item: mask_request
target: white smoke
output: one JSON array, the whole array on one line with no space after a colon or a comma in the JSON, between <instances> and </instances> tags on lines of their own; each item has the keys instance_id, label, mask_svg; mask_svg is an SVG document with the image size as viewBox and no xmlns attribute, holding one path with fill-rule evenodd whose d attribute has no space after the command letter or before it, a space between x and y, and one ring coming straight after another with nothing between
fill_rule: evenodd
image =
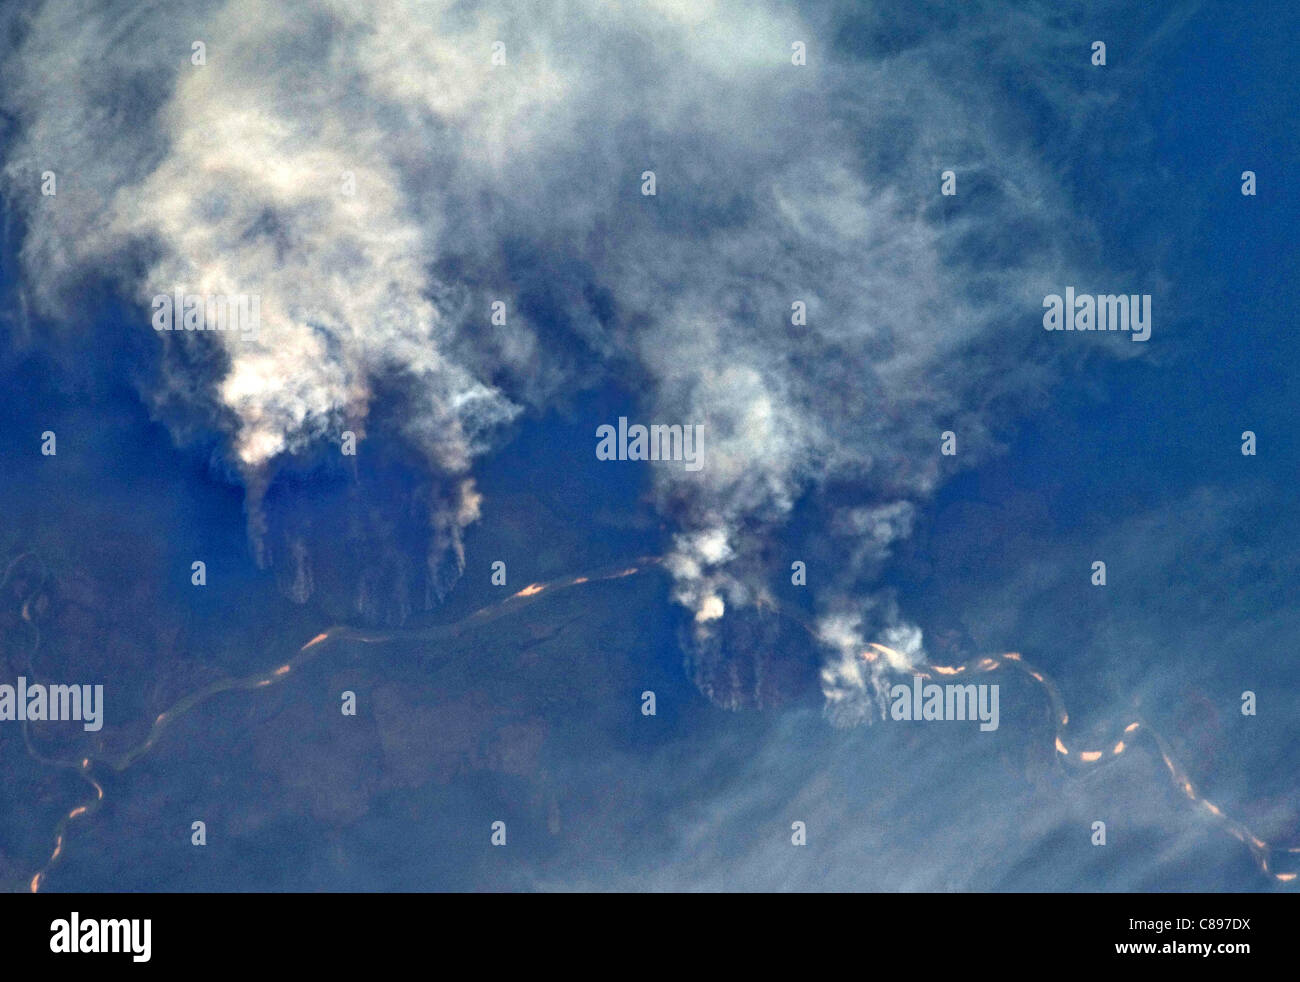
<instances>
[{"instance_id":1,"label":"white smoke","mask_svg":"<svg viewBox=\"0 0 1300 982\"><path fill-rule=\"evenodd\" d=\"M891 677L910 671L926 662L921 630L916 626L900 622L897 611L890 604L883 621L888 625L871 637L863 635L861 614L833 614L823 617L818 624L818 638L832 652L823 665L820 676L826 717L837 726L851 726L871 721L875 714L883 715ZM884 650L870 647L876 636Z\"/></svg>"},{"instance_id":2,"label":"white smoke","mask_svg":"<svg viewBox=\"0 0 1300 982\"><path fill-rule=\"evenodd\" d=\"M1064 219L1059 188L998 117L997 97L952 68L940 40L889 53L839 53L830 14L767 2L527 5L430 0L103 4L50 0L24 21L4 72L4 105L19 127L4 166L10 197L26 210L25 274L40 310L66 316L68 287L89 269L116 276L144 309L153 293L259 294L263 321L256 341L232 335L168 338L177 345L218 344L224 362L210 398L249 493L252 530L276 459L364 428L376 383L396 374L417 394L405 434L461 491L432 512L435 548L464 562L460 531L480 514L471 471L501 425L600 375L601 363L634 365L646 377L645 410L659 420L705 425L705 461L699 473L657 464L653 477L660 510L679 526L668 568L702 638L732 612L770 597L768 547L800 501L841 483L859 488L856 502L827 504L827 535L842 559L816 568L825 642L835 653L822 678L833 717L858 719L872 672L859 656L868 631L915 655L920 635L869 595L873 573L913 522L914 508L944 477L938 434L956 430L966 466L996 446L991 408L1041 390L1052 374L1027 352L1043 287L1061 263L1050 229ZM573 338L596 356L577 366L516 309L521 276L546 276ZM937 201L940 171L951 166L969 200ZM156 402L194 387L179 359ZM61 176L57 198L36 198L37 174L49 168ZM615 318L595 312L584 288L607 290L618 308ZM506 327L489 324L488 302L500 297L512 311ZM656 171L657 196L640 195L642 171ZM807 44L808 65L791 64L792 43ZM206 44L206 65L190 63L192 41ZM794 302L806 304L807 325L791 324ZM518 250L541 272L511 268ZM995 251L1010 228L1018 242Z\"/></svg>"}]
</instances>

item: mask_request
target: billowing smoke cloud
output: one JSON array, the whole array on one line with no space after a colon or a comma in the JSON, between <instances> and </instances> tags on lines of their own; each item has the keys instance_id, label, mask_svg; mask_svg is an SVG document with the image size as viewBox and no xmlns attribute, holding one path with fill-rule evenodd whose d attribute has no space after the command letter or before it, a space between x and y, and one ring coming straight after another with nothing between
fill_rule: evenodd
<instances>
[{"instance_id":1,"label":"billowing smoke cloud","mask_svg":"<svg viewBox=\"0 0 1300 982\"><path fill-rule=\"evenodd\" d=\"M464 565L460 531L481 513L471 471L503 425L613 371L634 373L648 421L704 426L704 468L654 465L655 500L677 529L668 566L690 618L696 677L722 705L761 703L725 680L756 686L761 673L716 663L760 655L718 642L723 626L775 602L793 559L807 560L828 660L821 678L832 718L847 723L867 718L882 668L856 657L873 638L920 659L921 639L875 582L892 543L910 533L915 507L954 468L996 449L999 414L1041 393L1053 376L1036 329L1038 303L1064 262L1053 234L1065 200L975 67L953 62L952 22L933 35L870 7L843 23L824 11L758 2L528 5L392 0L383 4L266 2L103 4L50 0L29 16L11 15L3 101L17 128L4 164L10 198L26 209L25 275L38 310L66 319L68 287L89 272L116 277L143 312L155 293L258 294L262 321L258 335L158 335L166 351L162 382L148 394L162 414L180 396L205 406L246 486L254 541L265 533L261 503L281 459L365 430L377 386L398 382L407 402L403 434L450 490L433 496L430 564ZM774 545L803 503L811 509L803 556ZM986 49L994 66L1027 57L1006 43L1017 29L1011 17ZM517 300L543 282L555 316L534 323ZM59 174L56 198L35 195L43 170ZM957 172L958 196L939 197L940 172ZM943 430L957 434L958 457L938 455ZM489 321L494 299L506 302L506 324ZM299 569L292 591L310 593L311 575ZM654 171L656 195L642 195L643 172ZM194 41L205 44L205 64L192 64ZM795 42L806 46L807 64L792 63ZM193 351L215 350L217 370Z\"/></svg>"}]
</instances>

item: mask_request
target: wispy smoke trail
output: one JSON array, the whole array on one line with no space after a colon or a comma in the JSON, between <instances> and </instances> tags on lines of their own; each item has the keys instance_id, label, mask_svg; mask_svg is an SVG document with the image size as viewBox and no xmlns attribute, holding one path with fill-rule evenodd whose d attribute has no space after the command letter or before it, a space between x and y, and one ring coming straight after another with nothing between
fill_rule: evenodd
<instances>
[{"instance_id":1,"label":"wispy smoke trail","mask_svg":"<svg viewBox=\"0 0 1300 982\"><path fill-rule=\"evenodd\" d=\"M832 718L855 723L875 696L852 649L877 636L911 655L921 639L878 590L878 572L893 542L910 534L915 508L946 476L939 433L955 430L964 467L996 448L999 413L1041 393L1054 374L1033 330L1037 298L1065 259L1051 230L1068 217L1061 192L1001 111L997 90L951 58L954 33L903 32L912 42L848 43L852 30L815 5L801 14L781 4L655 2L614 8L594 0L557 9L445 2L101 4L50 0L30 15L11 14L3 100L17 127L4 164L9 198L26 211L25 273L39 310L66 323L73 288L87 274L115 276L146 318L149 296L162 292L260 295L263 322L258 337L166 335L163 378L147 395L168 421L177 400L200 404L226 435L229 457L244 479L255 543L265 536L262 501L281 459L365 430L377 387L398 379L407 403L402 435L452 491L434 497L430 566L464 565L461 531L481 513L472 468L502 426L624 366L643 378L646 415L706 428L704 468L654 467L655 500L677 529L670 563L677 601L689 608L697 674L720 703L751 705L758 671L717 665L759 655L712 642L730 617L760 608L798 557L810 563L830 657L821 678ZM772 548L801 502L818 515L801 557ZM534 322L519 300L544 281L552 314ZM1029 56L993 43L987 55L995 68ZM43 170L60 174L57 198L34 194ZM958 197L939 198L940 171L958 172ZM489 322L491 300L506 301L507 324ZM290 593L310 594L312 577L300 568ZM1018 13L980 29L1013 33ZM640 194L645 170L657 176L656 196ZM807 65L792 64L793 43L806 44ZM191 63L192 42L206 44L205 64Z\"/></svg>"}]
</instances>

